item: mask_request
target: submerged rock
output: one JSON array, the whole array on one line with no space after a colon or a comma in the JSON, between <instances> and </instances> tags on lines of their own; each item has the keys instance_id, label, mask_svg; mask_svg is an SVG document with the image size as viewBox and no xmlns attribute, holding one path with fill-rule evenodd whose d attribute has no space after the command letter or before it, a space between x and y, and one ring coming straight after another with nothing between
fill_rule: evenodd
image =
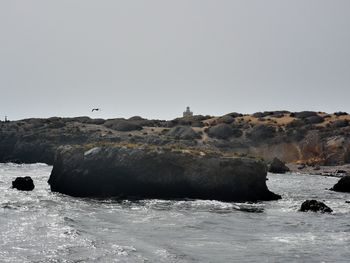
<instances>
[{"instance_id":1,"label":"submerged rock","mask_svg":"<svg viewBox=\"0 0 350 263\"><path fill-rule=\"evenodd\" d=\"M12 181L12 188L15 188L19 190L26 191L32 191L35 187L32 178L28 176L24 177L18 177L14 180L16 181Z\"/></svg>"},{"instance_id":2,"label":"submerged rock","mask_svg":"<svg viewBox=\"0 0 350 263\"><path fill-rule=\"evenodd\" d=\"M330 190L341 192L350 192L350 176L345 176L341 178Z\"/></svg>"},{"instance_id":3,"label":"submerged rock","mask_svg":"<svg viewBox=\"0 0 350 263\"><path fill-rule=\"evenodd\" d=\"M271 163L269 167L269 172L274 173L284 173L291 170L285 165L285 163L280 160L279 159L275 157Z\"/></svg>"},{"instance_id":4,"label":"submerged rock","mask_svg":"<svg viewBox=\"0 0 350 263\"><path fill-rule=\"evenodd\" d=\"M210 199L226 201L242 201L275 200L281 197L269 191L266 185L267 168L265 164L259 160L244 158L227 158L211 155L195 154L185 150L181 151L173 151L169 149L136 147L132 148L117 146L103 147L86 152L83 147L75 146L65 146L58 149L49 182L51 190L74 196L107 197L131 198L153 198L170 199L179 198Z\"/></svg>"},{"instance_id":5,"label":"submerged rock","mask_svg":"<svg viewBox=\"0 0 350 263\"><path fill-rule=\"evenodd\" d=\"M332 213L333 211L333 210L322 202L315 200L307 200L303 202L300 209L301 212L308 212L308 211L326 213Z\"/></svg>"}]
</instances>

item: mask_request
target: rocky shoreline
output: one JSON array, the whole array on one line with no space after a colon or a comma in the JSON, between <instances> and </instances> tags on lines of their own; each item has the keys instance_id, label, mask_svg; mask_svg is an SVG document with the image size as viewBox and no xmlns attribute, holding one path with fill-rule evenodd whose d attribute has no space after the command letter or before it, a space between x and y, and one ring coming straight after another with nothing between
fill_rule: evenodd
<instances>
[{"instance_id":1,"label":"rocky shoreline","mask_svg":"<svg viewBox=\"0 0 350 263\"><path fill-rule=\"evenodd\" d=\"M291 164L287 164L287 166L290 170L290 172L298 174L303 174L318 175L323 176L338 177L340 178L350 174L350 164L341 165L329 166L310 166L297 164L293 164L289 163Z\"/></svg>"},{"instance_id":2,"label":"rocky shoreline","mask_svg":"<svg viewBox=\"0 0 350 263\"><path fill-rule=\"evenodd\" d=\"M228 156L247 156L264 159L267 163L276 157L286 163L304 163L310 165L323 165L327 166L342 165L350 162L350 114L339 112L331 114L306 111L302 112L270 111L251 114L229 113L220 117L198 115L170 120L150 120L136 116L128 119L120 118L106 120L102 119L92 119L88 117L62 118L56 117L45 119L34 118L15 121L0 122L0 162L7 162L27 163L40 162L53 164L56 149L62 145L100 143L125 143L192 148L223 153Z\"/></svg>"},{"instance_id":3,"label":"rocky shoreline","mask_svg":"<svg viewBox=\"0 0 350 263\"><path fill-rule=\"evenodd\" d=\"M52 190L76 196L131 196L173 198L205 198L221 200L238 201L275 200L278 196L268 191L265 181L268 163L272 172L291 172L338 176L346 175L350 170L346 164L350 164L350 115L340 112L331 114L307 111L302 112L272 111L250 114L230 113L219 117L198 115L179 118L170 121L145 119L137 116L127 119L122 118L110 119L92 119L88 117L39 119L35 118L0 123L0 162L32 163L39 162L55 165L49 180ZM121 149L128 149L126 154L121 154ZM104 149L95 155L96 149ZM70 149L66 153L61 149ZM192 181L194 174L197 179ZM222 173L222 177L215 176Z\"/></svg>"}]
</instances>

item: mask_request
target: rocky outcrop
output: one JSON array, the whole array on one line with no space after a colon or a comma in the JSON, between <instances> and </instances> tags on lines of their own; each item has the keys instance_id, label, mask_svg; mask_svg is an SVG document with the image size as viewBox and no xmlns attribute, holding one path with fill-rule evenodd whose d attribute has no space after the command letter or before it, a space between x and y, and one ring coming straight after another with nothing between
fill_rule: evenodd
<instances>
[{"instance_id":1,"label":"rocky outcrop","mask_svg":"<svg viewBox=\"0 0 350 263\"><path fill-rule=\"evenodd\" d=\"M331 189L331 190L339 192L350 192L350 177L349 175L341 178Z\"/></svg>"},{"instance_id":2,"label":"rocky outcrop","mask_svg":"<svg viewBox=\"0 0 350 263\"><path fill-rule=\"evenodd\" d=\"M303 202L299 211L304 212L308 212L308 211L326 213L332 213L333 211L333 210L322 202L315 200L305 200L307 201Z\"/></svg>"},{"instance_id":3,"label":"rocky outcrop","mask_svg":"<svg viewBox=\"0 0 350 263\"><path fill-rule=\"evenodd\" d=\"M285 163L280 160L279 159L275 157L269 166L269 172L274 173L284 173L289 171L289 169L285 164Z\"/></svg>"},{"instance_id":4,"label":"rocky outcrop","mask_svg":"<svg viewBox=\"0 0 350 263\"><path fill-rule=\"evenodd\" d=\"M324 151L324 157L325 161L324 164L329 166L348 163L350 160L350 142L346 137L342 136L335 136L326 139L324 145L323 149Z\"/></svg>"},{"instance_id":5,"label":"rocky outcrop","mask_svg":"<svg viewBox=\"0 0 350 263\"><path fill-rule=\"evenodd\" d=\"M266 185L267 168L263 162L254 159L242 158L225 158L217 155L191 152L187 150L174 150L163 148L152 148L136 147L132 148L116 146L102 147L96 147L86 151L83 147L73 146L65 146L58 149L52 172L49 181L52 191L58 192L74 196L96 196L107 197L112 196L122 198L154 198L171 199L178 198L211 199L227 201L243 201L274 200L281 197L269 191Z\"/></svg>"},{"instance_id":6,"label":"rocky outcrop","mask_svg":"<svg viewBox=\"0 0 350 263\"><path fill-rule=\"evenodd\" d=\"M15 188L22 191L32 191L35 187L32 178L28 176L24 177L17 177L12 183L12 188Z\"/></svg>"},{"instance_id":7,"label":"rocky outcrop","mask_svg":"<svg viewBox=\"0 0 350 263\"><path fill-rule=\"evenodd\" d=\"M55 117L44 119L35 118L6 122L0 122L0 162L22 162L27 163L42 162L52 165L57 147L64 145L121 142L160 146L179 145L186 147L194 147L198 150L218 151L229 156L240 155L261 158L269 162L275 157L286 163L296 162L310 165L342 165L350 162L350 115L343 113L328 114L321 112L306 112L268 111L251 114L230 113L219 117L197 115L168 121L162 120L150 120L135 116L128 119L118 118L105 120L86 117L63 118Z\"/></svg>"}]
</instances>

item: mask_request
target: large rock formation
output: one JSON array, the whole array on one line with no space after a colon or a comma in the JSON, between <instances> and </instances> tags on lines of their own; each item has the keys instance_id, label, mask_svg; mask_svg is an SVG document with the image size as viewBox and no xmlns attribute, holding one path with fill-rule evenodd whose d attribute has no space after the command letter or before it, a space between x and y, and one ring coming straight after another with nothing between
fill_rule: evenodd
<instances>
[{"instance_id":1,"label":"large rock formation","mask_svg":"<svg viewBox=\"0 0 350 263\"><path fill-rule=\"evenodd\" d=\"M274 158L270 165L269 166L269 172L274 173L282 173L282 174L289 171L291 170L286 166L284 162L283 162L277 158Z\"/></svg>"},{"instance_id":2,"label":"large rock formation","mask_svg":"<svg viewBox=\"0 0 350 263\"><path fill-rule=\"evenodd\" d=\"M185 150L175 150L163 148L127 147L116 146L98 147L88 150L78 146L65 146L59 148L55 159L54 166L49 181L51 190L74 196L108 197L113 196L121 198L158 198L167 199L180 198L211 199L227 201L250 201L279 199L281 197L269 191L266 185L267 166L262 162L254 159L242 158L225 158L218 155L192 152Z\"/></svg>"},{"instance_id":3,"label":"large rock formation","mask_svg":"<svg viewBox=\"0 0 350 263\"><path fill-rule=\"evenodd\" d=\"M350 176L343 176L331 189L331 190L339 192L350 192Z\"/></svg>"},{"instance_id":4,"label":"large rock formation","mask_svg":"<svg viewBox=\"0 0 350 263\"><path fill-rule=\"evenodd\" d=\"M333 210L322 202L315 200L307 200L303 202L299 211L304 212L309 212L307 211L326 213L332 213L333 211Z\"/></svg>"},{"instance_id":5,"label":"large rock formation","mask_svg":"<svg viewBox=\"0 0 350 263\"><path fill-rule=\"evenodd\" d=\"M12 182L12 188L14 188L23 191L32 191L35 187L34 183L31 177L27 176L25 177L18 177L13 181Z\"/></svg>"}]
</instances>

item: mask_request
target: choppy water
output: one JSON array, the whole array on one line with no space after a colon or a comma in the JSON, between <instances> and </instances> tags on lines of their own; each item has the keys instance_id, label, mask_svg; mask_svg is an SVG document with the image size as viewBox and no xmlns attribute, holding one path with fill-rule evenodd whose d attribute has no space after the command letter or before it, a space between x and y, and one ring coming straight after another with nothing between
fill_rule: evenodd
<instances>
[{"instance_id":1,"label":"choppy water","mask_svg":"<svg viewBox=\"0 0 350 263\"><path fill-rule=\"evenodd\" d=\"M350 205L344 202L350 199L350 194L333 192L324 189L331 187L338 179L317 176L293 175L269 175L268 188L283 196L283 200L253 204L245 203L226 203L215 201L179 201L147 200L136 202L126 201L81 199L50 192L47 182L51 170L50 166L40 164L28 165L0 164L0 262L349 262L350 254ZM303 201L310 198L322 200L334 210L334 214L302 213L297 211ZM33 192L21 192L10 188L12 180L18 176L31 176L34 180L36 187Z\"/></svg>"}]
</instances>

